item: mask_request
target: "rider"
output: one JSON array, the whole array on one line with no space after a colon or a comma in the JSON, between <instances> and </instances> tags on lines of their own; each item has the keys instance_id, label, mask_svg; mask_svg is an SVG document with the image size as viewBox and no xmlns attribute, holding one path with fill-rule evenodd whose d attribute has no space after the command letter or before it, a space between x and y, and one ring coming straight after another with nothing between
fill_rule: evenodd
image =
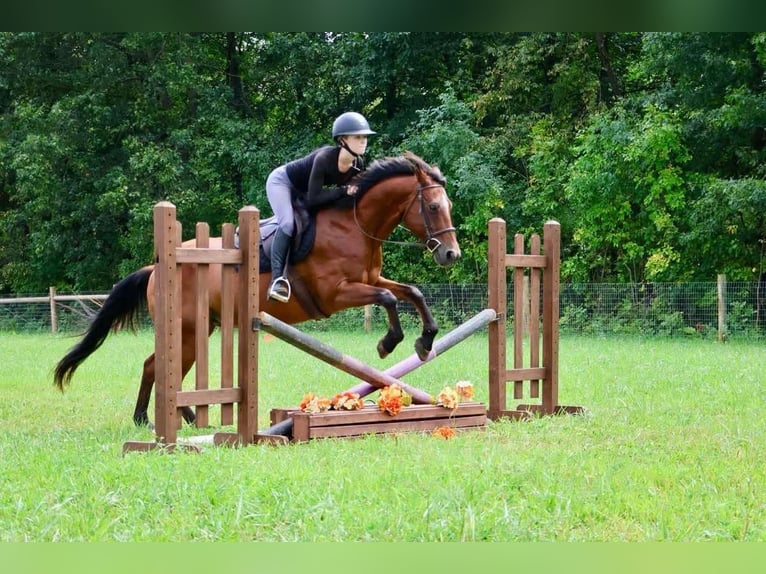
<instances>
[{"instance_id":1,"label":"rider","mask_svg":"<svg viewBox=\"0 0 766 574\"><path fill-rule=\"evenodd\" d=\"M268 298L283 302L289 301L291 290L289 282L284 274L289 249L294 231L294 217L292 201L292 193L302 198L308 209L315 210L344 196L356 194L356 186L347 185L353 176L364 169L363 155L367 146L367 136L374 134L364 116L355 112L346 112L335 118L332 129L332 136L336 145L319 147L304 157L280 166L271 172L266 183L267 198L277 219L278 226L271 249L271 262L272 276L267 292Z\"/></svg>"}]
</instances>

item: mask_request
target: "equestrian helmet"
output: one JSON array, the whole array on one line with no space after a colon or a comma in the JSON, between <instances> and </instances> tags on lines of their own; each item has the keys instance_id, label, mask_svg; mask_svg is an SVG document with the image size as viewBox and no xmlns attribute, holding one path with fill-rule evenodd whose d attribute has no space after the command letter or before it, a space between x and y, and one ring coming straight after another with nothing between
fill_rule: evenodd
<instances>
[{"instance_id":1,"label":"equestrian helmet","mask_svg":"<svg viewBox=\"0 0 766 574\"><path fill-rule=\"evenodd\" d=\"M377 133L370 129L369 123L364 116L356 112L345 112L336 118L333 124L332 131L332 135L333 139L345 135L373 135Z\"/></svg>"}]
</instances>

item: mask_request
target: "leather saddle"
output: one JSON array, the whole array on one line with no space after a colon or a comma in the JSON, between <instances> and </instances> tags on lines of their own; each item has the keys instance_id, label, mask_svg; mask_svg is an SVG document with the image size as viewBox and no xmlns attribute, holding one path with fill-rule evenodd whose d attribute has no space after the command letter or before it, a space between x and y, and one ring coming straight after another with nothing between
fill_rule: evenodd
<instances>
[{"instance_id":1,"label":"leather saddle","mask_svg":"<svg viewBox=\"0 0 766 574\"><path fill-rule=\"evenodd\" d=\"M302 260L311 252L316 236L316 218L314 214L304 210L295 209L295 231L288 258L288 263L293 264ZM259 269L261 273L271 272L270 254L275 232L278 227L276 215L260 221ZM239 227L235 231L235 247L239 249Z\"/></svg>"}]
</instances>

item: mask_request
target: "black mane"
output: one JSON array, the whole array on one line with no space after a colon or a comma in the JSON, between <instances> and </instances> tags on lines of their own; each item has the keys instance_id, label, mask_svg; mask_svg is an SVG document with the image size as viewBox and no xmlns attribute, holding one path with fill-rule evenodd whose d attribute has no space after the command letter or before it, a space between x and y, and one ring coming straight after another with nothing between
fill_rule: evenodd
<instances>
[{"instance_id":1,"label":"black mane","mask_svg":"<svg viewBox=\"0 0 766 574\"><path fill-rule=\"evenodd\" d=\"M405 175L414 175L416 167L428 174L432 179L440 184L445 186L446 180L439 170L429 165L423 160L411 153L404 156L388 157L375 160L362 172L353 179L351 184L358 185L357 200L361 198L366 191L381 181L393 177ZM352 207L354 200L353 196L341 197L332 207L345 208Z\"/></svg>"}]
</instances>

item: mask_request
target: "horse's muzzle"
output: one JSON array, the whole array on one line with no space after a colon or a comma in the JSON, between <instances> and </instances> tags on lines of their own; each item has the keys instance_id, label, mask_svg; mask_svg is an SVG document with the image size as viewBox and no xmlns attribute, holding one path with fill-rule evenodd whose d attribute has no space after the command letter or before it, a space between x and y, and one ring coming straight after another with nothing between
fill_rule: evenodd
<instances>
[{"instance_id":1,"label":"horse's muzzle","mask_svg":"<svg viewBox=\"0 0 766 574\"><path fill-rule=\"evenodd\" d=\"M432 252L434 259L440 266L447 267L454 265L461 257L461 252L459 247L449 247L442 243L439 247Z\"/></svg>"}]
</instances>

